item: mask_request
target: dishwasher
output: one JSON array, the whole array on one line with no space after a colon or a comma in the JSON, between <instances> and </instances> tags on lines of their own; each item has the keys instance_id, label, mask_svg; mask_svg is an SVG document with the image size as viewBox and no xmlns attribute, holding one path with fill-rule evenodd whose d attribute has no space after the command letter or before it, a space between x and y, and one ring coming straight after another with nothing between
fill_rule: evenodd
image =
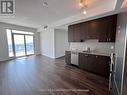
<instances>
[{"instance_id":1,"label":"dishwasher","mask_svg":"<svg viewBox=\"0 0 127 95\"><path fill-rule=\"evenodd\" d=\"M79 53L76 51L71 51L71 64L74 65L79 66Z\"/></svg>"}]
</instances>

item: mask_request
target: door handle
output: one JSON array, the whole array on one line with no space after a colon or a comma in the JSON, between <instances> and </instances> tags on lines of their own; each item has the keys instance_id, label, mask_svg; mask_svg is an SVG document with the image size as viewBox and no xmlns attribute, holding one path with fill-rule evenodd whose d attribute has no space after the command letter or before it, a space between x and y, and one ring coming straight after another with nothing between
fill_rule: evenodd
<instances>
[{"instance_id":1,"label":"door handle","mask_svg":"<svg viewBox=\"0 0 127 95\"><path fill-rule=\"evenodd\" d=\"M111 40L109 37L109 42Z\"/></svg>"}]
</instances>

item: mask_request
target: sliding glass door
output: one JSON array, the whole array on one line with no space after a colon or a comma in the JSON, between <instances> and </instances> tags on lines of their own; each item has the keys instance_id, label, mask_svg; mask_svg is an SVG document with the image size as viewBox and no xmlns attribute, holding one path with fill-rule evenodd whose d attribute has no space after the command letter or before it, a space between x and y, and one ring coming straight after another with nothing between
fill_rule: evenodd
<instances>
[{"instance_id":1,"label":"sliding glass door","mask_svg":"<svg viewBox=\"0 0 127 95\"><path fill-rule=\"evenodd\" d=\"M25 42L24 35L14 34L13 35L14 40L14 44L15 56L17 57L21 56L25 56L26 55L25 51L26 53L25 48Z\"/></svg>"},{"instance_id":2,"label":"sliding glass door","mask_svg":"<svg viewBox=\"0 0 127 95\"><path fill-rule=\"evenodd\" d=\"M34 40L33 33L29 32L18 31L16 30L7 29L7 31L6 29L7 33L8 47L9 57L18 57L28 55L34 54L34 42L33 38Z\"/></svg>"},{"instance_id":3,"label":"sliding glass door","mask_svg":"<svg viewBox=\"0 0 127 95\"><path fill-rule=\"evenodd\" d=\"M34 54L34 46L33 35L17 34L13 33L15 34L12 34L13 36L14 41L13 39L14 47L14 53L16 57L28 55Z\"/></svg>"},{"instance_id":4,"label":"sliding glass door","mask_svg":"<svg viewBox=\"0 0 127 95\"><path fill-rule=\"evenodd\" d=\"M34 45L33 42L34 44L33 40L33 36L31 35L27 35L25 36L26 46L26 53L27 55L34 54Z\"/></svg>"}]
</instances>

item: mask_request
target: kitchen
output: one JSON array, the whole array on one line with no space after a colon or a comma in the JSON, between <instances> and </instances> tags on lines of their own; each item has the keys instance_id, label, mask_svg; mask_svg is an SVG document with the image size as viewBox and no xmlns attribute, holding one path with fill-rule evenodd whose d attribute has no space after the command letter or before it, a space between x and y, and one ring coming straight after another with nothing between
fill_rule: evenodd
<instances>
[{"instance_id":1,"label":"kitchen","mask_svg":"<svg viewBox=\"0 0 127 95\"><path fill-rule=\"evenodd\" d=\"M71 57L70 58L71 61L69 62L66 60L68 64L71 64L76 65L81 68L98 74L103 76L107 78L108 78L109 74L109 67L111 60L110 61L110 56L113 55L114 51L115 39L116 31L117 19L117 15L111 15L113 16L109 16L93 20L77 24L73 25L71 25L68 27L69 31L68 38L69 42L73 42L70 45L70 50L66 51L66 55L70 53Z\"/></svg>"},{"instance_id":2,"label":"kitchen","mask_svg":"<svg viewBox=\"0 0 127 95\"><path fill-rule=\"evenodd\" d=\"M116 45L115 45L118 35L119 31L118 30L120 26L120 18L119 14L115 14L113 15L107 16L91 20L75 24L70 25L68 28L68 42L70 42L70 46L69 50L66 50L65 55L65 62L69 65L71 65L83 70L97 75L103 77L107 79L109 84L109 89L111 92L114 85L113 82L116 67L115 62L116 62L115 47L116 46L116 50L119 47L121 47ZM119 21L117 21L118 19Z\"/></svg>"}]
</instances>

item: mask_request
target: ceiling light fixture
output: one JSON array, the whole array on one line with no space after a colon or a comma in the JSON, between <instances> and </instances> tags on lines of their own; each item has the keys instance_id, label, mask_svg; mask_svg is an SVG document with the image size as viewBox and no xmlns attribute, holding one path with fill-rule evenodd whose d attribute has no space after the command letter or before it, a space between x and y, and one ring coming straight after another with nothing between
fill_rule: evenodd
<instances>
[{"instance_id":1,"label":"ceiling light fixture","mask_svg":"<svg viewBox=\"0 0 127 95\"><path fill-rule=\"evenodd\" d=\"M85 14L87 14L86 7L87 9L86 0L80 0L79 5L81 8L82 10L83 8L83 14L87 15Z\"/></svg>"},{"instance_id":2,"label":"ceiling light fixture","mask_svg":"<svg viewBox=\"0 0 127 95\"><path fill-rule=\"evenodd\" d=\"M83 0L80 0L79 5L81 7L83 7Z\"/></svg>"},{"instance_id":3,"label":"ceiling light fixture","mask_svg":"<svg viewBox=\"0 0 127 95\"><path fill-rule=\"evenodd\" d=\"M87 13L87 12L84 8L83 13L85 16Z\"/></svg>"}]
</instances>

